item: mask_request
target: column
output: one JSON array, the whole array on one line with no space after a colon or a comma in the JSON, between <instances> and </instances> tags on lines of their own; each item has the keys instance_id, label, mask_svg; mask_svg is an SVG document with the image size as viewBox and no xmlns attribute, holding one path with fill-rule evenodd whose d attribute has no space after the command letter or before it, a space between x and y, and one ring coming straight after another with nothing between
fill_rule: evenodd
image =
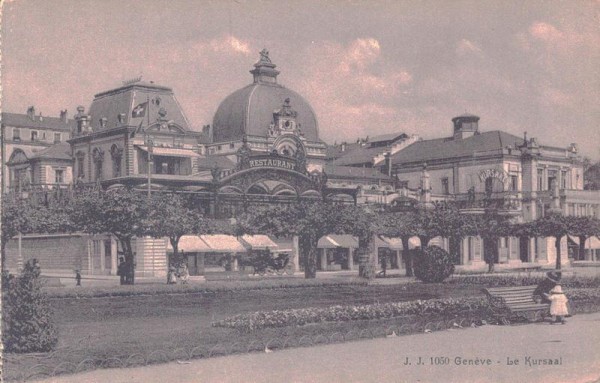
<instances>
[{"instance_id":1,"label":"column","mask_svg":"<svg viewBox=\"0 0 600 383\"><path fill-rule=\"evenodd\" d=\"M300 263L299 254L300 256L299 247L299 237L297 236L293 236L292 239L292 261L294 264L294 270L299 272L300 268Z\"/></svg>"},{"instance_id":2,"label":"column","mask_svg":"<svg viewBox=\"0 0 600 383\"><path fill-rule=\"evenodd\" d=\"M519 248L519 239L515 237L509 237L508 240L508 245L509 257L508 262L509 264L518 265L522 263L520 259Z\"/></svg>"},{"instance_id":3,"label":"column","mask_svg":"<svg viewBox=\"0 0 600 383\"><path fill-rule=\"evenodd\" d=\"M87 240L87 253L88 269L88 273L91 274L92 274L93 270L92 255L92 251L91 247L92 243L92 241L89 236Z\"/></svg>"},{"instance_id":4,"label":"column","mask_svg":"<svg viewBox=\"0 0 600 383\"><path fill-rule=\"evenodd\" d=\"M469 237L466 237L461 240L461 245L462 249L461 254L461 265L468 265L470 262L469 257L469 253L471 249L469 249Z\"/></svg>"},{"instance_id":5,"label":"column","mask_svg":"<svg viewBox=\"0 0 600 383\"><path fill-rule=\"evenodd\" d=\"M100 239L97 241L100 248L99 250L100 258L100 268L102 272L103 275L105 270L106 269L105 264L105 255L104 240L102 239Z\"/></svg>"},{"instance_id":6,"label":"column","mask_svg":"<svg viewBox=\"0 0 600 383\"><path fill-rule=\"evenodd\" d=\"M394 250L394 255L396 259L396 263L398 267L398 269L405 269L402 264L402 260L400 255L400 251L398 250Z\"/></svg>"},{"instance_id":7,"label":"column","mask_svg":"<svg viewBox=\"0 0 600 383\"><path fill-rule=\"evenodd\" d=\"M536 247L536 238L534 237L530 238L529 239L529 243L528 250L529 248L528 255L528 262L534 262L537 260Z\"/></svg>"},{"instance_id":8,"label":"column","mask_svg":"<svg viewBox=\"0 0 600 383\"><path fill-rule=\"evenodd\" d=\"M327 269L327 250L329 249L321 249L320 253L321 259L321 269L322 271L326 271Z\"/></svg>"},{"instance_id":9,"label":"column","mask_svg":"<svg viewBox=\"0 0 600 383\"><path fill-rule=\"evenodd\" d=\"M237 254L233 254L232 271L238 271L238 259Z\"/></svg>"},{"instance_id":10,"label":"column","mask_svg":"<svg viewBox=\"0 0 600 383\"><path fill-rule=\"evenodd\" d=\"M111 235L110 239L111 247L111 274L116 275L117 269L117 256L118 248L116 239L114 239Z\"/></svg>"},{"instance_id":11,"label":"column","mask_svg":"<svg viewBox=\"0 0 600 383\"><path fill-rule=\"evenodd\" d=\"M353 270L354 265L353 264L353 254L355 250L355 248L349 248L348 251L348 270Z\"/></svg>"}]
</instances>

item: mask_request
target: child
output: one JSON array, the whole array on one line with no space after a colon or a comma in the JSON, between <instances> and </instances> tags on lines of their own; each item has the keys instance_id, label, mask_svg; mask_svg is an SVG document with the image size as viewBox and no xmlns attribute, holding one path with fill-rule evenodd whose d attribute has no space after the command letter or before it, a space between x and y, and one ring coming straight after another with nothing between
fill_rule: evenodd
<instances>
[{"instance_id":1,"label":"child","mask_svg":"<svg viewBox=\"0 0 600 383\"><path fill-rule=\"evenodd\" d=\"M564 316L567 316L568 314L567 304L568 300L562 290L561 285L557 285L550 291L550 295L546 294L546 297L551 301L550 310L550 314L555 317L555 321L550 324L559 323L565 324Z\"/></svg>"}]
</instances>

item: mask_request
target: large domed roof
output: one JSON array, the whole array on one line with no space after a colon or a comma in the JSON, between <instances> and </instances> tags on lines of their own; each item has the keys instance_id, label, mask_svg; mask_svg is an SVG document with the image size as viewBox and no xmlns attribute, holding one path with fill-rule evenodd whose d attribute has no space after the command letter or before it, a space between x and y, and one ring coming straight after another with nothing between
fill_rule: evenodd
<instances>
[{"instance_id":1,"label":"large domed roof","mask_svg":"<svg viewBox=\"0 0 600 383\"><path fill-rule=\"evenodd\" d=\"M278 84L276 80L278 73L268 56L268 52L262 51L260 60L255 64L255 68L251 72L254 76L254 83L236 91L224 99L219 106L214 116L212 131L213 142L233 141L242 139L245 135L266 137L270 126L274 121L274 113L281 109L286 99L289 99L289 104L297 113L296 120L302 133L307 140L313 142L319 142L317 118L310 104L299 94Z\"/></svg>"}]
</instances>

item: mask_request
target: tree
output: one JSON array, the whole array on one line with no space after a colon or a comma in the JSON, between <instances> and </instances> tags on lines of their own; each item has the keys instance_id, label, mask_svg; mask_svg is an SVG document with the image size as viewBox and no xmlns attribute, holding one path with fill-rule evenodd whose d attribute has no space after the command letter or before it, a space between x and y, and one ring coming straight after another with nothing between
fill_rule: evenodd
<instances>
[{"instance_id":1,"label":"tree","mask_svg":"<svg viewBox=\"0 0 600 383\"><path fill-rule=\"evenodd\" d=\"M494 272L494 266L497 260L497 254L498 240L503 237L511 236L513 232L513 228L509 219L496 213L490 213L488 214L473 216L468 227L470 231L469 235L475 235L482 238L484 242L484 259L488 266L488 272Z\"/></svg>"},{"instance_id":2,"label":"tree","mask_svg":"<svg viewBox=\"0 0 600 383\"><path fill-rule=\"evenodd\" d=\"M556 261L556 269L561 270L561 239L568 234L570 229L570 217L566 217L558 213L551 213L534 221L533 231L534 231L543 237L555 237Z\"/></svg>"},{"instance_id":3,"label":"tree","mask_svg":"<svg viewBox=\"0 0 600 383\"><path fill-rule=\"evenodd\" d=\"M302 201L295 204L258 207L247 213L240 221L240 231L250 234L264 233L279 237L299 236L300 251L303 256L306 278L315 278L318 240L325 235L334 233L339 234L350 234L358 236L361 248L366 248L370 241L372 214L358 207L318 201Z\"/></svg>"},{"instance_id":4,"label":"tree","mask_svg":"<svg viewBox=\"0 0 600 383\"><path fill-rule=\"evenodd\" d=\"M399 238L402 240L403 248L402 254L405 260L406 276L413 276L412 259L412 253L409 248L409 241L411 237L416 236L420 233L422 233L420 222L416 213L412 212L393 212L388 213L382 213L378 221L377 233L394 238Z\"/></svg>"},{"instance_id":5,"label":"tree","mask_svg":"<svg viewBox=\"0 0 600 383\"><path fill-rule=\"evenodd\" d=\"M569 216L564 218L566 219L568 224L568 234L578 237L579 241L579 260L584 260L585 243L589 237L596 236L600 236L600 222L597 218L584 216L585 217L579 217Z\"/></svg>"},{"instance_id":6,"label":"tree","mask_svg":"<svg viewBox=\"0 0 600 383\"><path fill-rule=\"evenodd\" d=\"M119 188L111 190L85 189L80 190L74 195L70 212L70 217L75 227L84 232L91 234L109 233L115 236L122 246L128 278L128 283L134 284L135 261L131 241L136 236L141 236L148 231L143 225L146 219L148 206L146 196L127 188Z\"/></svg>"},{"instance_id":7,"label":"tree","mask_svg":"<svg viewBox=\"0 0 600 383\"><path fill-rule=\"evenodd\" d=\"M176 261L179 258L178 245L182 236L197 233L206 226L204 221L206 220L202 213L188 204L184 196L177 194L172 194L154 193L147 202L149 204L143 227L147 235L157 238L168 237L170 244L173 249L173 257Z\"/></svg>"},{"instance_id":8,"label":"tree","mask_svg":"<svg viewBox=\"0 0 600 383\"><path fill-rule=\"evenodd\" d=\"M41 204L34 204L29 200L25 200L8 195L2 199L1 250L1 255L2 271L6 271L6 246L10 239L19 234L40 233L53 233L70 231L72 226L69 219L68 214L64 206L58 205L52 205L48 206Z\"/></svg>"}]
</instances>

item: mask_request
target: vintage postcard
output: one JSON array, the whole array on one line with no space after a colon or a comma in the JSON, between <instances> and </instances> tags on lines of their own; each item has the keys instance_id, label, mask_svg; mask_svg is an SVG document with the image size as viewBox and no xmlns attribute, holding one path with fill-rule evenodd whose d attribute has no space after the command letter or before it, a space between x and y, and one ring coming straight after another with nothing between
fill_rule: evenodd
<instances>
[{"instance_id":1,"label":"vintage postcard","mask_svg":"<svg viewBox=\"0 0 600 383\"><path fill-rule=\"evenodd\" d=\"M5 0L1 2L1 169L2 375L4 382L395 382L582 382L600 381L600 107L600 1L447 1L95 0Z\"/></svg>"}]
</instances>

